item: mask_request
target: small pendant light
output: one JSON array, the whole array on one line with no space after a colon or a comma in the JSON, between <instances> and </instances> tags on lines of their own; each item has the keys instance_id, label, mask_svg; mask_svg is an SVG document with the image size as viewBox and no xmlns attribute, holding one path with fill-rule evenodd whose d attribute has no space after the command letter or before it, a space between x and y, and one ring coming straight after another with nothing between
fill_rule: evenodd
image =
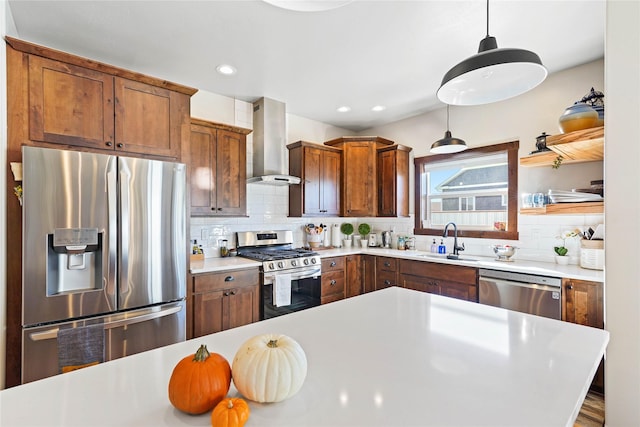
<instances>
[{"instance_id":1,"label":"small pendant light","mask_svg":"<svg viewBox=\"0 0 640 427\"><path fill-rule=\"evenodd\" d=\"M445 137L433 143L430 150L430 153L435 154L447 154L460 152L465 150L468 148L465 142L461 139L452 137L452 135L449 129L449 106L447 103L447 130L445 133Z\"/></svg>"},{"instance_id":2,"label":"small pendant light","mask_svg":"<svg viewBox=\"0 0 640 427\"><path fill-rule=\"evenodd\" d=\"M547 70L543 65L538 55L528 50L509 48L498 48L496 38L489 35L489 1L487 0L487 33L485 38L480 42L477 54L466 59L449 70L444 76L440 87L437 92L438 98L444 103L454 105L477 105L486 104L514 97L534 88L542 82L547 77Z\"/></svg>"}]
</instances>

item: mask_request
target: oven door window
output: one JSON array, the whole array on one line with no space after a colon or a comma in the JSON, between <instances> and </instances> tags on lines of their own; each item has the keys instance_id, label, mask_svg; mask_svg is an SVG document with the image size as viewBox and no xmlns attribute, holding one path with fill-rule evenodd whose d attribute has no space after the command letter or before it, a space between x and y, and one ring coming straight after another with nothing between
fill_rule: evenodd
<instances>
[{"instance_id":1,"label":"oven door window","mask_svg":"<svg viewBox=\"0 0 640 427\"><path fill-rule=\"evenodd\" d=\"M261 318L266 319L302 310L320 305L321 280L319 276L315 278L308 278L291 280L291 304L289 305L276 307L273 303L273 284L266 284L262 286L262 302L263 300Z\"/></svg>"}]
</instances>

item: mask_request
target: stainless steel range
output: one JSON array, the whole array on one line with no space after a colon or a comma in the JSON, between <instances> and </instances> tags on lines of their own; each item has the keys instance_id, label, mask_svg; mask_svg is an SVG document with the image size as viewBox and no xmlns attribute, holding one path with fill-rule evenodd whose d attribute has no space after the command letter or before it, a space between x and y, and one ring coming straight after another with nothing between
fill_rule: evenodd
<instances>
[{"instance_id":1,"label":"stainless steel range","mask_svg":"<svg viewBox=\"0 0 640 427\"><path fill-rule=\"evenodd\" d=\"M237 248L239 256L262 262L261 275L261 284L262 300L261 319L266 319L320 305L321 275L321 261L319 255L315 252L300 248L293 248L293 233L287 229L280 231L253 231L237 233Z\"/></svg>"}]
</instances>

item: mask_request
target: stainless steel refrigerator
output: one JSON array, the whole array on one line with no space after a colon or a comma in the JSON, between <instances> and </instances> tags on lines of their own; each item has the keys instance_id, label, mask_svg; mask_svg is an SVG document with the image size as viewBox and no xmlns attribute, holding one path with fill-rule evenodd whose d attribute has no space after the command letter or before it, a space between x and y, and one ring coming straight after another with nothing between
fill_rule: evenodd
<instances>
[{"instance_id":1,"label":"stainless steel refrigerator","mask_svg":"<svg viewBox=\"0 0 640 427\"><path fill-rule=\"evenodd\" d=\"M186 173L184 164L111 155L24 146L23 151L23 315L22 382L28 382L77 368L110 360L185 340L186 336L186 320L185 309L187 244L186 237Z\"/></svg>"}]
</instances>

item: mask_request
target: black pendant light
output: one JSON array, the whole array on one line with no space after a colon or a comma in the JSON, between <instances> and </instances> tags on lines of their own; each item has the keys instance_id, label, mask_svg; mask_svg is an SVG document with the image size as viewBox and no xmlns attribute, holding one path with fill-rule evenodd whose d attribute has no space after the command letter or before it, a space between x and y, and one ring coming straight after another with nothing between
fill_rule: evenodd
<instances>
[{"instance_id":1,"label":"black pendant light","mask_svg":"<svg viewBox=\"0 0 640 427\"><path fill-rule=\"evenodd\" d=\"M430 150L430 153L437 154L447 154L460 152L465 150L468 148L464 140L457 138L452 137L452 135L449 129L449 105L447 105L447 130L445 133L445 137L433 143Z\"/></svg>"},{"instance_id":2,"label":"black pendant light","mask_svg":"<svg viewBox=\"0 0 640 427\"><path fill-rule=\"evenodd\" d=\"M449 70L445 75L437 92L438 98L444 103L454 105L475 105L486 104L510 98L519 95L532 89L541 83L547 77L547 70L543 65L538 55L528 50L509 48L498 49L495 37L489 36L489 1L487 0L487 33L485 38L480 42L477 54L466 59Z\"/></svg>"}]
</instances>

